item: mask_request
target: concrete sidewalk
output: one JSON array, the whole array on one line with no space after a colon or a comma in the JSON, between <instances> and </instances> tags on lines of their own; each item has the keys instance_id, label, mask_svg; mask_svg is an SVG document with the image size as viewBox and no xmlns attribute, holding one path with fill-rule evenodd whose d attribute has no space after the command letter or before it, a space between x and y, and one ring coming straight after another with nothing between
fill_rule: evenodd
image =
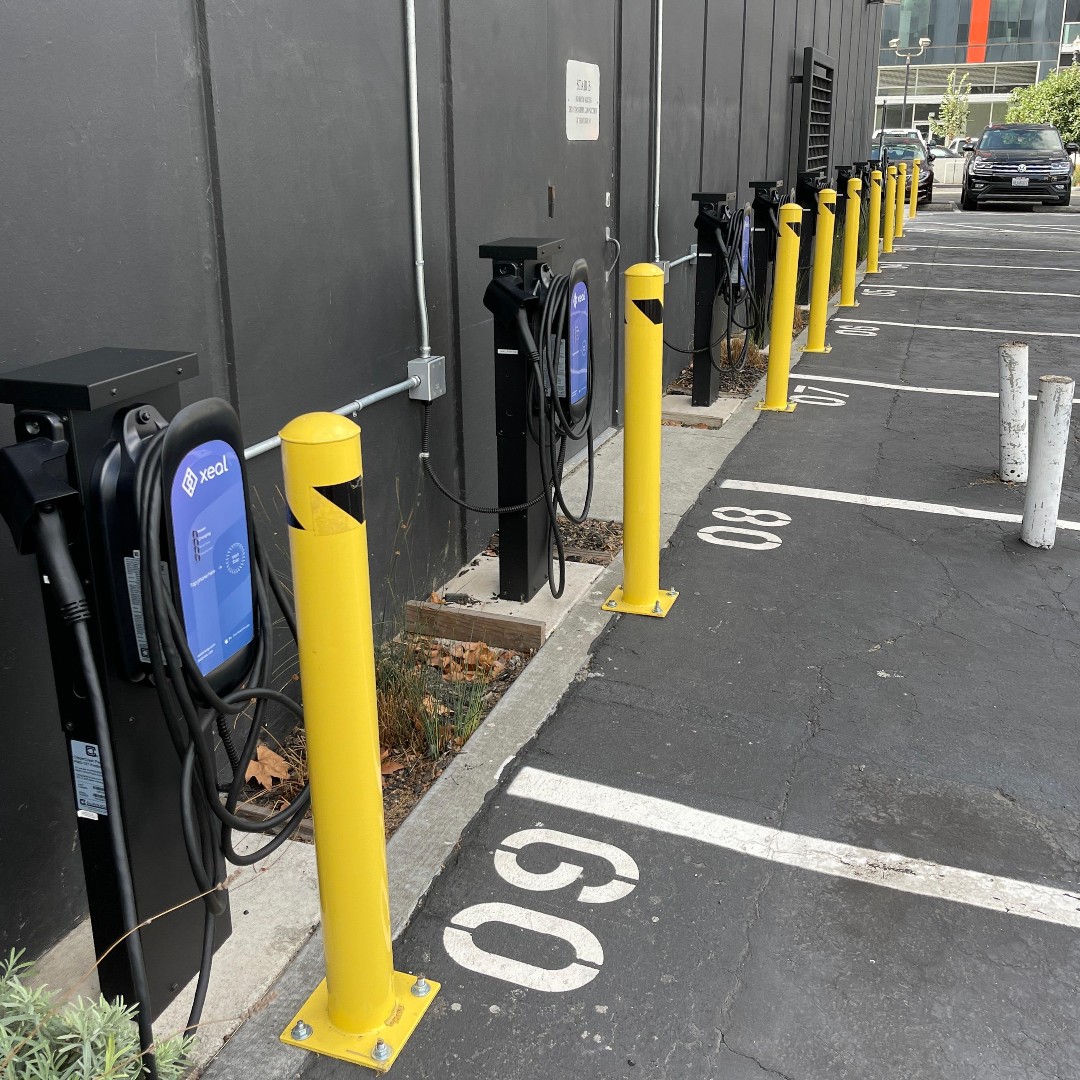
<instances>
[{"instance_id":1,"label":"concrete sidewalk","mask_svg":"<svg viewBox=\"0 0 1080 1080\"><path fill-rule=\"evenodd\" d=\"M1080 652L1080 533L1063 529L1052 552L1027 550L1016 540L1023 490L996 482L996 345L1007 337L1030 340L1032 373L1080 374L1080 234L1051 218L983 212L973 217L920 216L860 295L861 307L830 322L831 355L806 357L792 375L797 411L759 416L744 407L720 432L695 432L725 459L717 476L684 478L704 489L671 534L660 577L682 593L667 620L613 618L549 720L542 704L480 732L457 773L476 776L488 799L449 850L407 823L391 845L391 865L430 847L444 870L396 943L397 966L442 980L444 991L392 1070L398 1078L758 1077L1057 1078L1080 1075L1080 871L1078 734L1072 685ZM209 1077L360 1076L355 1067L275 1045L274 1036L322 975L319 954L310 948L205 1074ZM530 666L539 703L558 681L559 660L583 658L604 616L581 608ZM417 822L461 814L449 784L436 793ZM1061 517L1080 520L1075 451L1071 449ZM561 862L583 868L569 885L553 874Z\"/></svg>"}]
</instances>

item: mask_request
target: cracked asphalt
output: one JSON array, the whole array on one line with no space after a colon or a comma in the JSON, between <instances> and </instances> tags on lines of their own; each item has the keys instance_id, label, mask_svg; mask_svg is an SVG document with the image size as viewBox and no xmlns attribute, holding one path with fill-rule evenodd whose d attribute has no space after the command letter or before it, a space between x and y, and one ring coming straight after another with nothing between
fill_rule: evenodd
<instances>
[{"instance_id":1,"label":"cracked asphalt","mask_svg":"<svg viewBox=\"0 0 1080 1080\"><path fill-rule=\"evenodd\" d=\"M997 405L994 398L931 394L827 381L823 377L972 391L996 390L998 335L1080 334L1079 301L1080 283L1080 230L1058 215L980 213L920 215L845 319L875 331L851 335L830 323L831 354L804 358L791 385L844 404L802 403L792 415L764 414L680 524L662 558L661 582L682 592L668 619L615 618L540 736L504 769L502 783L467 832L394 952L399 967L441 980L444 989L393 1071L398 1080L629 1078L840 1080L847 1078L1063 1080L1080 1076L1080 915L1068 924L893 887L899 874L915 874L887 854L1059 890L1080 911L1080 738L1076 686L1080 660L1080 533L1060 531L1053 551L1025 549L1015 524L724 488L725 479L789 485L1020 513L1024 488L996 481ZM632 819L635 799L648 796L739 824L870 850L860 879L798 865ZM586 810L528 798L511 790L524 772L602 785ZM1080 375L1080 337L1030 336L1032 386L1041 373ZM1060 517L1080 520L1076 445L1071 443ZM568 850L567 838L617 847L637 865L613 879L610 849ZM352 1077L356 1067L308 1056L304 1077ZM769 548L723 546L702 539L698 531L719 526L771 534L705 533ZM502 918L463 931L479 904ZM561 862L582 866L584 875L569 883L553 873ZM581 884L607 890L600 901L581 902ZM900 284L1001 292L933 292ZM884 322L969 328L926 329Z\"/></svg>"}]
</instances>

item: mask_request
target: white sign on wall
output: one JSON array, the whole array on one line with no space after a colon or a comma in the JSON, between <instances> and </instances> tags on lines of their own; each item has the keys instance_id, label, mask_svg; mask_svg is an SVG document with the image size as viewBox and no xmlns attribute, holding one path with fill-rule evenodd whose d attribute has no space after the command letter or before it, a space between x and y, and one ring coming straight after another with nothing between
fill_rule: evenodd
<instances>
[{"instance_id":1,"label":"white sign on wall","mask_svg":"<svg viewBox=\"0 0 1080 1080\"><path fill-rule=\"evenodd\" d=\"M568 59L566 70L566 136L569 141L594 141L599 139L600 127L600 69L598 65Z\"/></svg>"}]
</instances>

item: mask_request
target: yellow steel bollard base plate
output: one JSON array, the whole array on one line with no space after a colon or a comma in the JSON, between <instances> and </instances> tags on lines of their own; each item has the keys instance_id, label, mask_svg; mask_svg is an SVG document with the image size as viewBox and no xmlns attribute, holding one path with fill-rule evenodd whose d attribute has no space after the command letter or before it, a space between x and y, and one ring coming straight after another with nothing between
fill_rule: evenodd
<instances>
[{"instance_id":1,"label":"yellow steel bollard base plate","mask_svg":"<svg viewBox=\"0 0 1080 1080\"><path fill-rule=\"evenodd\" d=\"M642 604L630 604L623 600L623 589L620 585L613 592L603 606L603 611L634 614L662 618L666 617L679 595L678 591L670 590L661 590L656 599L650 603Z\"/></svg>"},{"instance_id":2,"label":"yellow steel bollard base plate","mask_svg":"<svg viewBox=\"0 0 1080 1080\"><path fill-rule=\"evenodd\" d=\"M397 1007L389 1022L381 1028L358 1035L343 1033L334 1028L329 1019L326 980L320 984L280 1037L281 1041L290 1045L382 1072L389 1071L440 989L440 983L427 979L431 991L423 997L414 996L410 990L417 980L414 976L394 971L393 985ZM384 1060L375 1060L372 1053L379 1038L387 1044L389 1052ZM293 1030L301 1023L311 1029L311 1034L303 1040L293 1037Z\"/></svg>"},{"instance_id":3,"label":"yellow steel bollard base plate","mask_svg":"<svg viewBox=\"0 0 1080 1080\"><path fill-rule=\"evenodd\" d=\"M832 345L826 345L821 348L811 348L807 346L802 346L800 351L804 353L823 354L831 353L832 349Z\"/></svg>"},{"instance_id":4,"label":"yellow steel bollard base plate","mask_svg":"<svg viewBox=\"0 0 1080 1080\"><path fill-rule=\"evenodd\" d=\"M856 300L850 304L840 303L837 307L845 309L851 308L860 307L860 301Z\"/></svg>"},{"instance_id":5,"label":"yellow steel bollard base plate","mask_svg":"<svg viewBox=\"0 0 1080 1080\"><path fill-rule=\"evenodd\" d=\"M796 410L796 403L792 402L788 402L781 406L769 406L763 401L758 403L754 408L758 411L773 411L790 413Z\"/></svg>"}]
</instances>

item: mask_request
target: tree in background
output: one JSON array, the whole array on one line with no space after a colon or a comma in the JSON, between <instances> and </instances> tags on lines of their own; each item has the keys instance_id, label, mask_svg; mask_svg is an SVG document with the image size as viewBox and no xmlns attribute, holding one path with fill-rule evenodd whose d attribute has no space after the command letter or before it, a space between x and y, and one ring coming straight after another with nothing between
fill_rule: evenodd
<instances>
[{"instance_id":1,"label":"tree in background","mask_svg":"<svg viewBox=\"0 0 1080 1080\"><path fill-rule=\"evenodd\" d=\"M1056 69L1041 83L1014 89L1006 118L1009 122L1018 122L1052 124L1058 129L1064 141L1080 141L1080 63Z\"/></svg>"},{"instance_id":2,"label":"tree in background","mask_svg":"<svg viewBox=\"0 0 1080 1080\"><path fill-rule=\"evenodd\" d=\"M929 122L932 133L939 138L943 139L946 144L955 138L966 135L970 109L969 97L970 91L969 85L970 77L966 72L957 86L956 79L957 71L955 69L949 73L944 94L935 116Z\"/></svg>"}]
</instances>

